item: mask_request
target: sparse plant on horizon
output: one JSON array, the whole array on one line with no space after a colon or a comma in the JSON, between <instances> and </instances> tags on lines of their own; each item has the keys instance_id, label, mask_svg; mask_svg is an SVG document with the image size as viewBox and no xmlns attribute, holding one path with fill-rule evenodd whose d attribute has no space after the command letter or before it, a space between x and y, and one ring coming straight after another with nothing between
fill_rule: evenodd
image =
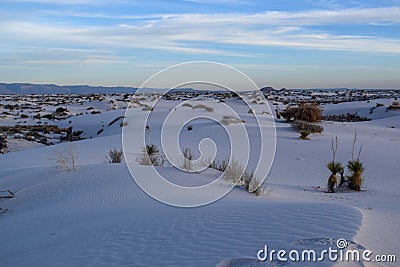
<instances>
[{"instance_id":1,"label":"sparse plant on horizon","mask_svg":"<svg viewBox=\"0 0 400 267\"><path fill-rule=\"evenodd\" d=\"M352 146L352 159L347 163L347 167L351 174L350 173L349 180L349 185L350 189L357 191L360 191L363 181L363 177L362 175L365 169L361 161L360 162L360 157L363 145L361 145L359 149L357 158L355 158L355 146L357 139L357 132L355 132L355 133Z\"/></svg>"},{"instance_id":2,"label":"sparse plant on horizon","mask_svg":"<svg viewBox=\"0 0 400 267\"><path fill-rule=\"evenodd\" d=\"M123 159L123 151L119 149L113 149L109 151L107 156L106 157L108 163L121 163Z\"/></svg>"},{"instance_id":3,"label":"sparse plant on horizon","mask_svg":"<svg viewBox=\"0 0 400 267\"><path fill-rule=\"evenodd\" d=\"M333 155L333 159L327 165L327 167L331 173L331 174L328 180L328 184L327 186L328 192L334 193L338 181L337 177L337 173L342 173L344 169L341 163L342 162L336 162L336 155L338 148L338 139L336 136L335 143L332 139L332 144L331 146Z\"/></svg>"}]
</instances>

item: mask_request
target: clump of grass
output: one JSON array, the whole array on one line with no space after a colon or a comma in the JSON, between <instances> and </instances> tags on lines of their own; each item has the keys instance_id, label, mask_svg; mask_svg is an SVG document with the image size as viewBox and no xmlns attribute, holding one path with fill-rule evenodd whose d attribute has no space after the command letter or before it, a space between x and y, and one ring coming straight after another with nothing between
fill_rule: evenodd
<instances>
[{"instance_id":1,"label":"clump of grass","mask_svg":"<svg viewBox=\"0 0 400 267\"><path fill-rule=\"evenodd\" d=\"M209 167L215 169L224 173L223 180L234 183L239 186L242 186L248 192L256 195L257 196L261 195L263 188L262 186L253 172L246 171L246 169L236 160L232 159L232 163L229 163L229 160L223 160L213 161Z\"/></svg>"},{"instance_id":2,"label":"clump of grass","mask_svg":"<svg viewBox=\"0 0 400 267\"><path fill-rule=\"evenodd\" d=\"M226 160L219 160L215 161L215 159L210 165L209 167L216 170L223 172L225 171L227 167L229 162Z\"/></svg>"},{"instance_id":3,"label":"clump of grass","mask_svg":"<svg viewBox=\"0 0 400 267\"><path fill-rule=\"evenodd\" d=\"M108 163L121 163L123 159L123 151L118 149L113 149L109 151L107 156L106 157Z\"/></svg>"}]
</instances>

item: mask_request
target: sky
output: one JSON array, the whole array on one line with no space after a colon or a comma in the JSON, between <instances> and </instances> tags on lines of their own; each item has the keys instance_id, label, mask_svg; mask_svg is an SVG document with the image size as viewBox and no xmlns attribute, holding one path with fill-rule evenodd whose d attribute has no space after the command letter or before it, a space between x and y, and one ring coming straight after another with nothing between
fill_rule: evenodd
<instances>
[{"instance_id":1,"label":"sky","mask_svg":"<svg viewBox=\"0 0 400 267\"><path fill-rule=\"evenodd\" d=\"M400 88L400 0L268 0L264 1L238 0L146 0L117 0L111 1L89 0L0 0L0 82L52 83L62 85L88 84L93 85L138 87L151 75L171 65L192 61L212 61L229 65L248 75L259 87L270 86L277 88Z\"/></svg>"}]
</instances>

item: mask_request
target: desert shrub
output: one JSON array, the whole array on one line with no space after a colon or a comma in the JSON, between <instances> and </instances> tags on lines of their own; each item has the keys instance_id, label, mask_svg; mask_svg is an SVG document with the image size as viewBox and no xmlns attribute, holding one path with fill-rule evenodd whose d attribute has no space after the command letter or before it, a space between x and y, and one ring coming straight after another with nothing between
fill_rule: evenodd
<instances>
[{"instance_id":1,"label":"desert shrub","mask_svg":"<svg viewBox=\"0 0 400 267\"><path fill-rule=\"evenodd\" d=\"M6 149L8 147L7 142L6 136L0 136L0 153L4 153L4 149Z\"/></svg>"},{"instance_id":2,"label":"desert shrub","mask_svg":"<svg viewBox=\"0 0 400 267\"><path fill-rule=\"evenodd\" d=\"M376 103L376 107L381 107L385 105L381 103Z\"/></svg>"},{"instance_id":3,"label":"desert shrub","mask_svg":"<svg viewBox=\"0 0 400 267\"><path fill-rule=\"evenodd\" d=\"M74 151L71 145L67 145L69 146L66 148L57 150L55 154L51 159L54 161L55 167L63 171L69 172L76 171L77 156L77 152Z\"/></svg>"},{"instance_id":4,"label":"desert shrub","mask_svg":"<svg viewBox=\"0 0 400 267\"><path fill-rule=\"evenodd\" d=\"M295 120L299 120L314 123L312 122L317 122L322 120L322 111L317 103L300 103L299 106L295 107L288 107L284 110L281 112L281 116L288 122L294 119Z\"/></svg>"},{"instance_id":5,"label":"desert shrub","mask_svg":"<svg viewBox=\"0 0 400 267\"><path fill-rule=\"evenodd\" d=\"M325 129L321 126L317 124L311 123L304 121L299 121L297 120L293 122L292 123L291 125L294 130L301 133L302 132L309 132L309 134L313 133L314 134L319 134L323 132L324 130Z\"/></svg>"},{"instance_id":6,"label":"desert shrub","mask_svg":"<svg viewBox=\"0 0 400 267\"><path fill-rule=\"evenodd\" d=\"M233 124L238 124L243 123L245 122L241 119L233 116L223 116L223 119L221 121L222 124L226 126Z\"/></svg>"},{"instance_id":7,"label":"desert shrub","mask_svg":"<svg viewBox=\"0 0 400 267\"><path fill-rule=\"evenodd\" d=\"M142 149L142 153L141 155L137 160L137 162L141 165L146 165L151 166L149 165L157 166L161 165L161 161L159 153L159 150L157 146L153 144L149 144L151 145L147 145Z\"/></svg>"},{"instance_id":8,"label":"desert shrub","mask_svg":"<svg viewBox=\"0 0 400 267\"><path fill-rule=\"evenodd\" d=\"M56 115L57 114L61 114L69 111L68 110L67 108L59 107L55 110Z\"/></svg>"},{"instance_id":9,"label":"desert shrub","mask_svg":"<svg viewBox=\"0 0 400 267\"><path fill-rule=\"evenodd\" d=\"M189 103L185 103L181 105L184 107L188 107L192 108L193 106Z\"/></svg>"},{"instance_id":10,"label":"desert shrub","mask_svg":"<svg viewBox=\"0 0 400 267\"><path fill-rule=\"evenodd\" d=\"M321 121L322 117L322 111L319 106L318 104L312 103L300 103L299 110L295 113L294 118L295 120L299 120L309 122L316 122Z\"/></svg>"},{"instance_id":11,"label":"desert shrub","mask_svg":"<svg viewBox=\"0 0 400 267\"><path fill-rule=\"evenodd\" d=\"M395 101L386 109L391 110L400 110L400 103L397 101Z\"/></svg>"},{"instance_id":12,"label":"desert shrub","mask_svg":"<svg viewBox=\"0 0 400 267\"><path fill-rule=\"evenodd\" d=\"M253 193L258 196L262 193L262 186L260 185L253 172L246 171L246 170L238 161L232 160L231 164L229 164L229 160L220 160L211 162L210 168L212 168L224 172L223 180L230 182L235 183L240 186L244 187L245 190L250 193Z\"/></svg>"},{"instance_id":13,"label":"desert shrub","mask_svg":"<svg viewBox=\"0 0 400 267\"><path fill-rule=\"evenodd\" d=\"M187 170L191 170L192 169L191 160L193 159L193 155L191 150L188 148L184 148L183 152L182 152L184 157L183 162L183 169Z\"/></svg>"},{"instance_id":14,"label":"desert shrub","mask_svg":"<svg viewBox=\"0 0 400 267\"><path fill-rule=\"evenodd\" d=\"M106 156L108 163L121 163L123 159L123 151L118 149L113 149L109 151L107 156Z\"/></svg>"},{"instance_id":15,"label":"desert shrub","mask_svg":"<svg viewBox=\"0 0 400 267\"><path fill-rule=\"evenodd\" d=\"M229 182L238 183L242 178L245 172L244 168L238 161L234 160L231 161L233 162L229 162L224 172L224 180L225 180Z\"/></svg>"},{"instance_id":16,"label":"desert shrub","mask_svg":"<svg viewBox=\"0 0 400 267\"><path fill-rule=\"evenodd\" d=\"M208 112L213 112L214 110L213 108L203 104L200 104L193 106L193 109L203 109L207 111Z\"/></svg>"},{"instance_id":17,"label":"desert shrub","mask_svg":"<svg viewBox=\"0 0 400 267\"><path fill-rule=\"evenodd\" d=\"M193 126L191 125L190 124L187 128L188 131L192 131L193 130Z\"/></svg>"}]
</instances>

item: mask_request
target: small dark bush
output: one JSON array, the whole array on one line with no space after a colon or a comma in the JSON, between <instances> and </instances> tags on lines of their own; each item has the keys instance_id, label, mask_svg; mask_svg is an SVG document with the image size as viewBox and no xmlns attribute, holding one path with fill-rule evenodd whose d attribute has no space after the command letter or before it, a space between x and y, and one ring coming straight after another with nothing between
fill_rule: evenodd
<instances>
[{"instance_id":1,"label":"small dark bush","mask_svg":"<svg viewBox=\"0 0 400 267\"><path fill-rule=\"evenodd\" d=\"M5 136L0 136L0 153L3 153L3 149L5 149L9 146L7 146L7 141Z\"/></svg>"},{"instance_id":2,"label":"small dark bush","mask_svg":"<svg viewBox=\"0 0 400 267\"><path fill-rule=\"evenodd\" d=\"M107 159L109 163L121 163L123 159L123 152L122 150L114 149L112 151L111 149L108 153Z\"/></svg>"},{"instance_id":3,"label":"small dark bush","mask_svg":"<svg viewBox=\"0 0 400 267\"><path fill-rule=\"evenodd\" d=\"M346 114L324 116L323 119L327 121L347 122L355 122L366 121L370 121L371 119L367 117L364 117L360 116L357 114L346 113ZM370 114L372 114L374 109L375 108L371 108L370 110Z\"/></svg>"},{"instance_id":4,"label":"small dark bush","mask_svg":"<svg viewBox=\"0 0 400 267\"><path fill-rule=\"evenodd\" d=\"M400 103L398 101L394 101L387 109L388 110L400 110Z\"/></svg>"},{"instance_id":5,"label":"small dark bush","mask_svg":"<svg viewBox=\"0 0 400 267\"><path fill-rule=\"evenodd\" d=\"M68 111L68 109L67 108L59 107L58 107L55 112L55 113L60 114Z\"/></svg>"}]
</instances>

